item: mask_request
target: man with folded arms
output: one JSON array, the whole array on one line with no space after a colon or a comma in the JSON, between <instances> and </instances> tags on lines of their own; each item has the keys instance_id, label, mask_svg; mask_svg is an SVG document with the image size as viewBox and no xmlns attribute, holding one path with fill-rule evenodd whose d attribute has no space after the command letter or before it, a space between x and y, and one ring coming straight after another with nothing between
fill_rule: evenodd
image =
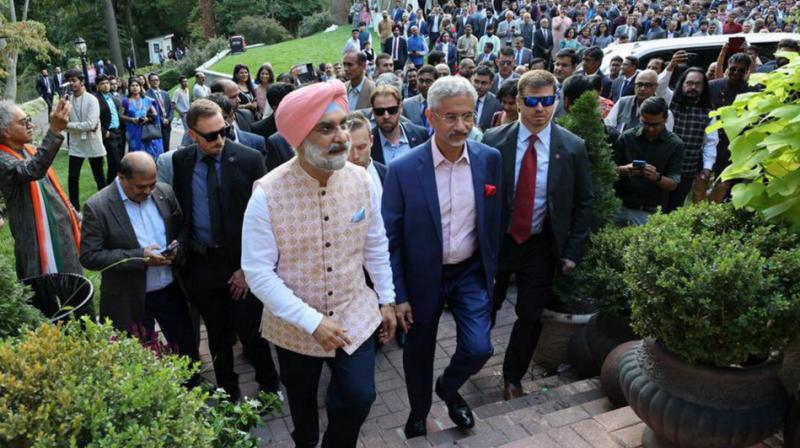
<instances>
[{"instance_id":1,"label":"man with folded arms","mask_svg":"<svg viewBox=\"0 0 800 448\"><path fill-rule=\"evenodd\" d=\"M292 436L296 447L316 447L319 439L317 392L322 366L326 363L332 372L326 400L328 424L322 443L322 447L351 448L357 445L359 431L375 398L375 330L379 328L379 343L391 340L395 330L394 289L378 195L365 169L347 162L350 141L346 121L348 106L347 92L340 81L332 81L308 86L286 95L275 115L278 131L295 150L296 156L256 182L245 215L243 226L242 268L253 293L265 304L262 323L263 334L276 345L282 381L286 388L294 429ZM374 285L374 290L367 286L364 273L365 267Z\"/></svg>"}]
</instances>

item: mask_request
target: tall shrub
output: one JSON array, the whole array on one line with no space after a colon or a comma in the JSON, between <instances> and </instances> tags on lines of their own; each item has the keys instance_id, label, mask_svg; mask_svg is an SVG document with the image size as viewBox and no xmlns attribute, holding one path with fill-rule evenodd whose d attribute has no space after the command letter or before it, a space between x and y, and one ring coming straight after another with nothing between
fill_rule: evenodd
<instances>
[{"instance_id":1,"label":"tall shrub","mask_svg":"<svg viewBox=\"0 0 800 448\"><path fill-rule=\"evenodd\" d=\"M268 45L278 43L292 39L291 33L282 26L277 20L263 16L243 16L234 24L234 29L236 33L243 34L248 44L262 43Z\"/></svg>"},{"instance_id":2,"label":"tall shrub","mask_svg":"<svg viewBox=\"0 0 800 448\"><path fill-rule=\"evenodd\" d=\"M298 30L298 37L304 37L309 36L323 31L333 24L333 19L329 11L325 10L306 17L302 20Z\"/></svg>"},{"instance_id":3,"label":"tall shrub","mask_svg":"<svg viewBox=\"0 0 800 448\"><path fill-rule=\"evenodd\" d=\"M719 119L708 131L722 128L730 140L731 164L722 174L722 180L743 180L732 188L732 200L735 207L756 210L766 218L790 223L796 229L800 229L800 56L795 53L780 53L776 55L788 58L790 63L768 74L755 73L749 77L750 84L761 84L764 88L757 92L739 95L731 106L723 107L711 114Z\"/></svg>"},{"instance_id":4,"label":"tall shrub","mask_svg":"<svg viewBox=\"0 0 800 448\"><path fill-rule=\"evenodd\" d=\"M616 179L615 164L613 160L611 148L607 142L603 120L598 106L597 92L587 91L570 107L568 112L558 123L584 140L590 163L594 193L594 201L592 213L592 233L597 231L612 223L616 212L621 204L615 194L613 186ZM583 260L572 274L566 276L560 275L556 277L554 289L559 301L553 305L560 311L571 312L576 299L596 297L595 291L585 289L593 286L586 283L594 280L589 277L594 265ZM593 236L591 233L584 245L584 254L591 250Z\"/></svg>"}]
</instances>

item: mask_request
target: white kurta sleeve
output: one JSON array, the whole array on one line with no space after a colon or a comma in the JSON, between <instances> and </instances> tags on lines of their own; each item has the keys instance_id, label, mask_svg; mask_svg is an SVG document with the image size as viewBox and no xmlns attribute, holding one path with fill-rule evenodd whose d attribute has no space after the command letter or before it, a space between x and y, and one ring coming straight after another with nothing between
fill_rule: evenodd
<instances>
[{"instance_id":1,"label":"white kurta sleeve","mask_svg":"<svg viewBox=\"0 0 800 448\"><path fill-rule=\"evenodd\" d=\"M276 270L279 254L270 219L267 194L260 187L255 187L247 207L243 220L241 265L248 285L253 294L264 303L267 308L273 315L294 325L310 334L314 332L323 318L322 314L304 302L294 294L277 274Z\"/></svg>"},{"instance_id":2,"label":"white kurta sleeve","mask_svg":"<svg viewBox=\"0 0 800 448\"><path fill-rule=\"evenodd\" d=\"M717 152L717 146L719 142L719 138L718 129L712 132L704 134L703 149L703 169L712 170L716 160ZM715 123L715 119L711 119L709 126L713 125Z\"/></svg>"},{"instance_id":3,"label":"white kurta sleeve","mask_svg":"<svg viewBox=\"0 0 800 448\"><path fill-rule=\"evenodd\" d=\"M380 208L381 202L374 185L370 180L369 184L370 192L370 204L371 208L370 219L364 250L364 265L373 283L373 288L377 292L380 304L395 302L395 293L388 249L388 243Z\"/></svg>"}]
</instances>

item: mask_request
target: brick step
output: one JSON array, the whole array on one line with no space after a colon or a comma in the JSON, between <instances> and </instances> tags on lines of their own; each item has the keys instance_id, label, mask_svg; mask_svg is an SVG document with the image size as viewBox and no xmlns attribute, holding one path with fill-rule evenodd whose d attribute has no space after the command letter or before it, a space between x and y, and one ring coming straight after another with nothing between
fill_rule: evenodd
<instances>
[{"instance_id":1,"label":"brick step","mask_svg":"<svg viewBox=\"0 0 800 448\"><path fill-rule=\"evenodd\" d=\"M428 436L406 441L407 446L414 447L448 446L469 447L495 447L569 425L582 420L588 419L613 409L612 405L603 395L597 379L588 379L565 384L552 388L544 388L517 399L486 404L473 408L476 424L472 430L465 430L455 427L449 419L446 408L443 404L435 405L428 423ZM402 437L402 428L397 428L398 434ZM552 384L552 380L539 384Z\"/></svg>"}]
</instances>

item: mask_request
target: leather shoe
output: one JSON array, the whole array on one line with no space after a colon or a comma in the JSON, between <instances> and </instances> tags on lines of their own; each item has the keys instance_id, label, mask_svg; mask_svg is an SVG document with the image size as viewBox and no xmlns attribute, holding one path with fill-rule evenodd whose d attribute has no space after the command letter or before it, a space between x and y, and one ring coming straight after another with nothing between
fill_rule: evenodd
<instances>
[{"instance_id":1,"label":"leather shoe","mask_svg":"<svg viewBox=\"0 0 800 448\"><path fill-rule=\"evenodd\" d=\"M425 419L419 420L414 420L410 415L405 425L404 432L407 439L411 439L420 436L426 435L426 423Z\"/></svg>"},{"instance_id":2,"label":"leather shoe","mask_svg":"<svg viewBox=\"0 0 800 448\"><path fill-rule=\"evenodd\" d=\"M458 427L465 428L470 428L474 427L475 421L473 415L469 406L457 391L451 400L445 402L448 409L448 414L450 418ZM436 381L436 392L439 397L442 398L442 383L443 377L439 376Z\"/></svg>"},{"instance_id":3,"label":"leather shoe","mask_svg":"<svg viewBox=\"0 0 800 448\"><path fill-rule=\"evenodd\" d=\"M507 401L513 399L523 397L525 394L521 385L505 381L504 382L503 395L503 399Z\"/></svg>"}]
</instances>

